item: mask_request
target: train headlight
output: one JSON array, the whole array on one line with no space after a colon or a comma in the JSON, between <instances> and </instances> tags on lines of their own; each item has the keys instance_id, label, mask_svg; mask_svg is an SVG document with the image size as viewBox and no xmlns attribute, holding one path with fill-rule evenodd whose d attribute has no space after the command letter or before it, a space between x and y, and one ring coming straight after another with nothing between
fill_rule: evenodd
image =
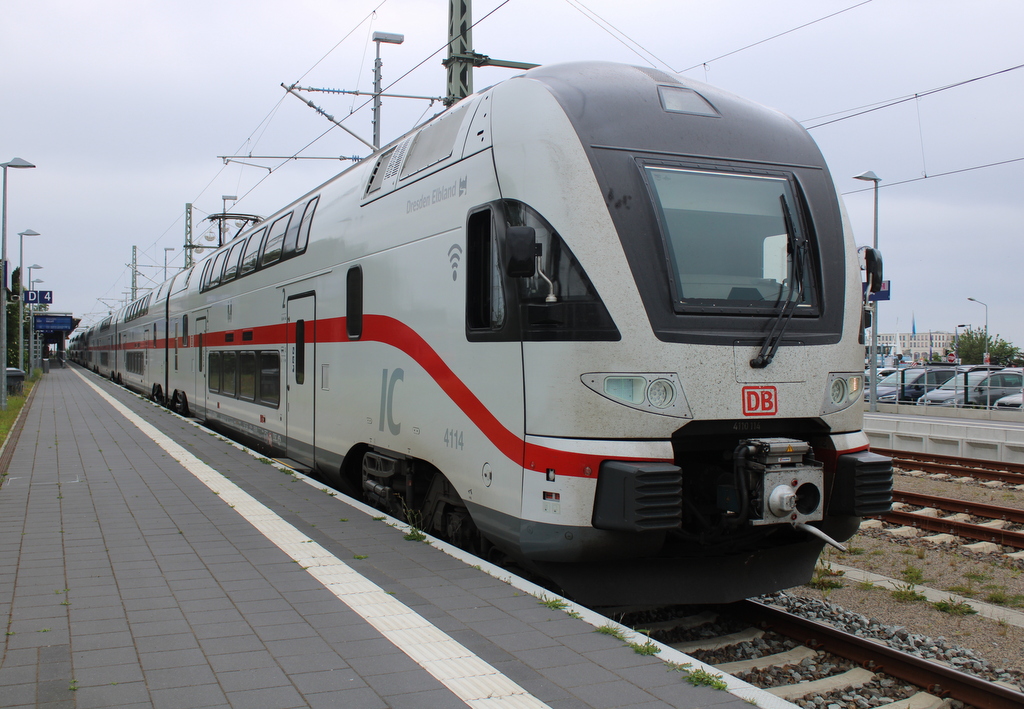
<instances>
[{"instance_id":1,"label":"train headlight","mask_svg":"<svg viewBox=\"0 0 1024 709\"><path fill-rule=\"evenodd\" d=\"M675 397L675 391L672 383L665 379L658 379L650 383L647 389L647 398L651 405L659 409L664 409L671 405Z\"/></svg>"},{"instance_id":2,"label":"train headlight","mask_svg":"<svg viewBox=\"0 0 1024 709\"><path fill-rule=\"evenodd\" d=\"M639 410L687 419L692 418L681 383L675 373L588 373L581 376L582 383L592 390L617 403Z\"/></svg>"},{"instance_id":3,"label":"train headlight","mask_svg":"<svg viewBox=\"0 0 1024 709\"><path fill-rule=\"evenodd\" d=\"M863 375L859 373L830 373L824 402L821 414L833 413L847 408L860 399L863 391Z\"/></svg>"},{"instance_id":4,"label":"train headlight","mask_svg":"<svg viewBox=\"0 0 1024 709\"><path fill-rule=\"evenodd\" d=\"M847 380L840 377L832 380L830 391L832 403L839 406L843 405L846 401L848 393L849 387Z\"/></svg>"}]
</instances>

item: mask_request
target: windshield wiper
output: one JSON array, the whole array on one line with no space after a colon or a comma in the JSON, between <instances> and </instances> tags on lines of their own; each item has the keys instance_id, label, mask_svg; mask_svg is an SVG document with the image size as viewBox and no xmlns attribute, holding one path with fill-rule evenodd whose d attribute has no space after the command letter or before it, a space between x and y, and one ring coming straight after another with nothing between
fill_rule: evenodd
<instances>
[{"instance_id":1,"label":"windshield wiper","mask_svg":"<svg viewBox=\"0 0 1024 709\"><path fill-rule=\"evenodd\" d=\"M798 301L802 300L803 290L803 268L807 245L797 240L792 212L784 194L779 197L783 213L789 250L793 257L792 276L789 292L780 312L773 322L772 327L757 356L750 360L750 366L756 369L765 368L772 362L780 344L785 331L796 310ZM798 296L795 300L794 293Z\"/></svg>"}]
</instances>

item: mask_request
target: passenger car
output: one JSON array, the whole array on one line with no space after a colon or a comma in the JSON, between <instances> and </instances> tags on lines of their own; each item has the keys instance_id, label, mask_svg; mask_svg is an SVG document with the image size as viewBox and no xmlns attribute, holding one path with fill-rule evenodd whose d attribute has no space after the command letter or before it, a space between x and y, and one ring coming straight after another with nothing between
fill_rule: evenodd
<instances>
[{"instance_id":1,"label":"passenger car","mask_svg":"<svg viewBox=\"0 0 1024 709\"><path fill-rule=\"evenodd\" d=\"M878 403L914 403L923 395L938 388L956 374L956 370L951 367L916 367L899 370L880 380L877 386Z\"/></svg>"},{"instance_id":2,"label":"passenger car","mask_svg":"<svg viewBox=\"0 0 1024 709\"><path fill-rule=\"evenodd\" d=\"M994 405L997 400L1005 396L1021 392L1024 387L1024 372L1020 369L1006 369L994 372L982 369L966 372L961 372L946 382L942 387L921 397L917 403L929 405L987 407Z\"/></svg>"}]
</instances>

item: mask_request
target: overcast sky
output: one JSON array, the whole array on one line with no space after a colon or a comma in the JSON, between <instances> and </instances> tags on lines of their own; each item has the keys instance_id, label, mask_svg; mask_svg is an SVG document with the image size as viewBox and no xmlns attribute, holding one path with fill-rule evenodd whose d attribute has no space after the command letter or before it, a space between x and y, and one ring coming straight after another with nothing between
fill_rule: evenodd
<instances>
[{"instance_id":1,"label":"overcast sky","mask_svg":"<svg viewBox=\"0 0 1024 709\"><path fill-rule=\"evenodd\" d=\"M161 280L165 254L172 270L183 263L184 205L192 202L197 233L207 214L222 211L222 194L242 198L231 210L267 215L347 166L339 160L246 159L247 166L217 158L234 155L328 157L367 155L365 147L280 88L281 83L324 88L372 90L374 30L405 34L405 44L383 47L385 84L395 93L439 96L445 93L444 57L448 0L3 0L0 52L0 163L21 156L38 169L8 171L8 259L18 267L18 233L32 228L42 235L25 239L25 265L40 264L38 288L54 291L53 310L97 321L130 290L132 245L138 246L141 288ZM858 244L872 243L872 185L851 178L869 169L881 177L879 239L893 300L881 305L881 331L952 331L957 324L985 325L985 309L967 297L988 303L989 331L1024 347L1022 232L1024 228L1024 74L1020 32L1024 24L1024 3L1013 0L633 0L475 0L474 50L495 58L539 63L600 59L671 69L785 112L808 127L825 155L851 217ZM383 107L382 142L388 143L440 108L425 101L390 98ZM316 103L368 140L372 135L367 98L311 93ZM477 90L512 76L512 69L482 68L474 71Z\"/></svg>"}]
</instances>

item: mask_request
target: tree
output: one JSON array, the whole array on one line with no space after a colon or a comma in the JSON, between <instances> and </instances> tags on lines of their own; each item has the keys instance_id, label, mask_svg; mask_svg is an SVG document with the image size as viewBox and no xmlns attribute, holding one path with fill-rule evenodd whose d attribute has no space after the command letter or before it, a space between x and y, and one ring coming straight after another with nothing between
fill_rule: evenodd
<instances>
[{"instance_id":1,"label":"tree","mask_svg":"<svg viewBox=\"0 0 1024 709\"><path fill-rule=\"evenodd\" d=\"M8 301L6 310L7 326L7 339L6 366L16 366L18 362L18 306L17 301ZM16 267L11 275L10 293L9 297L21 293L21 269Z\"/></svg>"},{"instance_id":2,"label":"tree","mask_svg":"<svg viewBox=\"0 0 1024 709\"><path fill-rule=\"evenodd\" d=\"M960 333L958 350L960 359L963 364L980 364L984 363L985 341L985 335L984 330L971 328ZM1009 365L1021 359L1022 355L1020 348L1014 346L1010 343L1000 338L998 334L989 338L988 350L992 364Z\"/></svg>"}]
</instances>

